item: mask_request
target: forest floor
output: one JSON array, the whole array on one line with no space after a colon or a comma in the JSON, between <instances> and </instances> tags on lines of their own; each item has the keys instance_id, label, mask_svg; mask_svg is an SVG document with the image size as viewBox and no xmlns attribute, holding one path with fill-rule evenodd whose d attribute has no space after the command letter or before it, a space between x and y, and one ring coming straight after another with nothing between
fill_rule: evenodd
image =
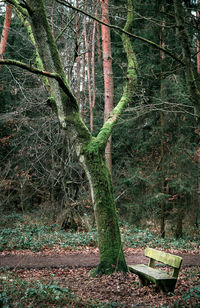
<instances>
[{"instance_id":1,"label":"forest floor","mask_svg":"<svg viewBox=\"0 0 200 308\"><path fill-rule=\"evenodd\" d=\"M96 278L91 278L90 274L90 270L98 265L98 249L89 247L83 247L74 251L66 250L58 248L53 251L49 248L39 252L33 252L25 250L19 251L15 250L11 251L0 252L0 272L1 278L5 269L15 274L19 278L28 281L39 280L48 283L53 281L64 287L70 288L73 293L80 298L82 303L86 303L83 307L93 307L94 303L113 303L108 307L200 307L200 299L198 295L199 290L200 270L200 254L175 250L170 252L182 256L183 262L174 294L163 295L157 291L154 285L146 286L139 289L138 278L134 273L115 273L109 276L104 275ZM144 249L126 248L125 253L127 264L143 263L147 263L147 258L144 257ZM74 307L76 306L70 305L65 307Z\"/></svg>"}]
</instances>

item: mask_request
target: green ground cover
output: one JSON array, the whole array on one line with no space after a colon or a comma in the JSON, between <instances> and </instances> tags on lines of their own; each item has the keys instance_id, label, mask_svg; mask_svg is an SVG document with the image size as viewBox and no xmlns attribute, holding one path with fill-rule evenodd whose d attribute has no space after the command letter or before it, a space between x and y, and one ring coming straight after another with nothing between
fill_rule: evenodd
<instances>
[{"instance_id":1,"label":"green ground cover","mask_svg":"<svg viewBox=\"0 0 200 308\"><path fill-rule=\"evenodd\" d=\"M66 249L70 248L76 250L76 247L84 246L97 247L97 230L94 228L86 232L67 232L61 229L59 225L55 224L48 224L42 221L25 216L21 214L14 213L9 215L1 215L0 220L0 251L18 249L29 249L33 251L38 251L45 248L51 248L58 247ZM142 248L148 246L167 249L196 250L200 245L200 232L196 231L194 236L193 232L185 234L183 238L177 240L172 237L167 237L163 239L158 236L155 231L147 229L140 229L125 223L120 223L120 226L122 235L122 239L124 247L137 248Z\"/></svg>"}]
</instances>

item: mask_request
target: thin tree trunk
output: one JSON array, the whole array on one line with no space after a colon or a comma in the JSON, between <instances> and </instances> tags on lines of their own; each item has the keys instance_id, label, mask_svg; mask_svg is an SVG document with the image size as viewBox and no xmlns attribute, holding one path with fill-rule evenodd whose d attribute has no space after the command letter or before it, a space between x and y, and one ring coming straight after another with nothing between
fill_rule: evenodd
<instances>
[{"instance_id":1,"label":"thin tree trunk","mask_svg":"<svg viewBox=\"0 0 200 308\"><path fill-rule=\"evenodd\" d=\"M93 24L92 37L92 51L91 56L92 72L92 107L94 113L95 102L96 98L95 79L95 42L96 26L96 22L95 20Z\"/></svg>"},{"instance_id":2,"label":"thin tree trunk","mask_svg":"<svg viewBox=\"0 0 200 308\"><path fill-rule=\"evenodd\" d=\"M93 132L93 116L92 99L91 82L91 68L90 70L91 59L89 43L91 43L92 42L88 42L88 39L89 35L87 35L86 24L86 18L84 15L84 25L83 23L84 31L85 46L86 52L86 59L87 75L88 93L89 106L90 112L90 131Z\"/></svg>"},{"instance_id":3,"label":"thin tree trunk","mask_svg":"<svg viewBox=\"0 0 200 308\"><path fill-rule=\"evenodd\" d=\"M85 31L85 27L86 19L84 15L83 21L83 25L82 40L83 44L82 51L82 67L81 84L81 105L80 103L81 115L84 120L85 108L85 76L85 61L86 49L85 42L86 40L85 35L86 35ZM85 7L84 8L85 10Z\"/></svg>"},{"instance_id":4,"label":"thin tree trunk","mask_svg":"<svg viewBox=\"0 0 200 308\"><path fill-rule=\"evenodd\" d=\"M101 51L100 36L100 30L99 23L97 23L97 48L98 60L99 66L101 63Z\"/></svg>"},{"instance_id":5,"label":"thin tree trunk","mask_svg":"<svg viewBox=\"0 0 200 308\"><path fill-rule=\"evenodd\" d=\"M165 200L162 200L161 203L161 213L160 228L160 232L161 238L165 238L165 210L166 212L165 205ZM162 167L164 155L164 140L163 142L164 136L164 122L163 115L162 112L160 116L161 124L162 135L161 144L161 169L164 167ZM162 181L162 186L161 188L163 194L165 191L165 179L163 176Z\"/></svg>"},{"instance_id":6,"label":"thin tree trunk","mask_svg":"<svg viewBox=\"0 0 200 308\"><path fill-rule=\"evenodd\" d=\"M51 26L53 37L55 37L54 24L54 16L55 4L55 0L53 0L52 4L51 13Z\"/></svg>"},{"instance_id":7,"label":"thin tree trunk","mask_svg":"<svg viewBox=\"0 0 200 308\"><path fill-rule=\"evenodd\" d=\"M166 212L165 205L166 200L162 200L161 203L161 213L160 228L160 232L161 238L165 238L165 210ZM161 132L162 133L161 140L161 169L163 169L164 149L164 114L161 112L160 116ZM160 44L163 48L165 47L165 43L163 38L164 36L165 24L165 20L163 20L162 23L160 34ZM161 101L163 98L163 94L164 90L163 83L163 75L161 71L160 78L160 91ZM165 178L163 175L161 189L162 193L165 193ZM165 57L165 55L163 51L160 51L160 56L161 66L162 68L162 63ZM161 9L163 13L164 11L164 6L162 5Z\"/></svg>"},{"instance_id":8,"label":"thin tree trunk","mask_svg":"<svg viewBox=\"0 0 200 308\"><path fill-rule=\"evenodd\" d=\"M80 82L81 84L80 79L80 51L79 38L80 34L79 25L79 16L77 12L76 19L76 54L77 52L76 58L76 62L77 66L76 64L77 86L77 99L80 106ZM76 0L76 7L79 7L79 2L80 1Z\"/></svg>"},{"instance_id":9,"label":"thin tree trunk","mask_svg":"<svg viewBox=\"0 0 200 308\"><path fill-rule=\"evenodd\" d=\"M184 205L183 203L184 201L180 196L177 200L177 221L175 234L176 238L177 239L181 238L183 234L183 211Z\"/></svg>"},{"instance_id":10,"label":"thin tree trunk","mask_svg":"<svg viewBox=\"0 0 200 308\"><path fill-rule=\"evenodd\" d=\"M3 29L1 37L0 46L0 59L4 59L3 58L6 48L8 37L10 27L12 11L11 7L8 3L6 6L6 10L4 22ZM0 66L0 71L1 69L1 64Z\"/></svg>"},{"instance_id":11,"label":"thin tree trunk","mask_svg":"<svg viewBox=\"0 0 200 308\"><path fill-rule=\"evenodd\" d=\"M110 28L102 24L101 26L102 38L102 46L103 58L104 80L104 95L105 99L104 106L104 121L106 121L107 120L110 113L113 109L113 97L114 91L113 82L112 61L111 49L111 45ZM111 174L112 172L112 139L110 135L105 151L106 160L109 167ZM109 23L109 4L108 0L100 0L101 5L102 21L106 23Z\"/></svg>"}]
</instances>

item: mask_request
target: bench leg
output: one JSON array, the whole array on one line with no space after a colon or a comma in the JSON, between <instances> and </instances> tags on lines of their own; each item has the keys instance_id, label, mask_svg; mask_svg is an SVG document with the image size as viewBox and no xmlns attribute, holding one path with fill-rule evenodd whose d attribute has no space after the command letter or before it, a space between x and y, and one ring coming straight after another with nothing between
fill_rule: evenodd
<instances>
[{"instance_id":1,"label":"bench leg","mask_svg":"<svg viewBox=\"0 0 200 308\"><path fill-rule=\"evenodd\" d=\"M161 281L155 285L159 288L159 291L163 294L165 294L169 292L173 293L175 288L176 282L177 281L169 281L163 280L165 281Z\"/></svg>"},{"instance_id":2,"label":"bench leg","mask_svg":"<svg viewBox=\"0 0 200 308\"><path fill-rule=\"evenodd\" d=\"M143 277L139 276L139 287L147 286L149 284L148 280Z\"/></svg>"}]
</instances>

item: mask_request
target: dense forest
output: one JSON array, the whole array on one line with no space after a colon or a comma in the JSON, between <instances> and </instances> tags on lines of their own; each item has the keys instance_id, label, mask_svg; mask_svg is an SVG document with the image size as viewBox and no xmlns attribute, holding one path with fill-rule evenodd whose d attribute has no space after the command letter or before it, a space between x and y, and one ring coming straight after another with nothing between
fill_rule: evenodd
<instances>
[{"instance_id":1,"label":"dense forest","mask_svg":"<svg viewBox=\"0 0 200 308\"><path fill-rule=\"evenodd\" d=\"M98 274L109 274L128 271L124 253L127 247L142 248L149 246L171 249L182 249L199 249L200 200L200 53L199 48L200 34L200 1L160 0L137 1L107 0L0 0L0 7L0 217L0 252L15 249L29 249L35 251L52 248L67 249L84 246L99 248L99 264L92 273L94 277ZM98 307L78 304L70 297L71 307ZM0 292L0 306L7 303ZM54 285L50 292L59 291Z\"/></svg>"},{"instance_id":2,"label":"dense forest","mask_svg":"<svg viewBox=\"0 0 200 308\"><path fill-rule=\"evenodd\" d=\"M199 22L197 5L187 1L183 9L181 30L187 33L187 45L182 44L172 1L136 1L135 6L135 19L130 32L133 33L132 44L137 61L137 83L132 99L116 124L112 133L112 177L115 198L120 219L139 226L144 226L153 224L160 225L160 233L162 237L169 233L181 238L187 225L198 228L199 218L199 147L198 108L195 109L191 92L199 90L198 44ZM1 88L0 94L1 130L0 140L1 152L1 210L34 211L47 212L51 219L66 229L75 229L86 228L93 223L92 203L88 188L87 178L78 163L72 141L63 133L56 116L55 107L47 94L47 86L40 77L15 66L2 65L0 78ZM101 36L101 26L96 19L101 19L101 3L79 1L71 2L78 10L69 8L69 1L65 7L61 1L46 1L48 18L62 61L69 84L79 103L81 115L93 135L97 135L104 120L104 85L109 76L105 77L103 63L103 40ZM110 31L112 80L113 84L112 93L114 107L119 100L126 75L126 58L120 37L126 18L126 6L123 1L110 1L108 13L110 24L118 27ZM20 20L19 12L13 9L6 49L3 57L21 61L31 66L38 66L36 53L25 20ZM196 89L191 89L187 81L187 64L192 71ZM1 29L4 22L5 4L1 3ZM82 14L80 10L86 10L88 15ZM189 55L185 55L187 47Z\"/></svg>"}]
</instances>

